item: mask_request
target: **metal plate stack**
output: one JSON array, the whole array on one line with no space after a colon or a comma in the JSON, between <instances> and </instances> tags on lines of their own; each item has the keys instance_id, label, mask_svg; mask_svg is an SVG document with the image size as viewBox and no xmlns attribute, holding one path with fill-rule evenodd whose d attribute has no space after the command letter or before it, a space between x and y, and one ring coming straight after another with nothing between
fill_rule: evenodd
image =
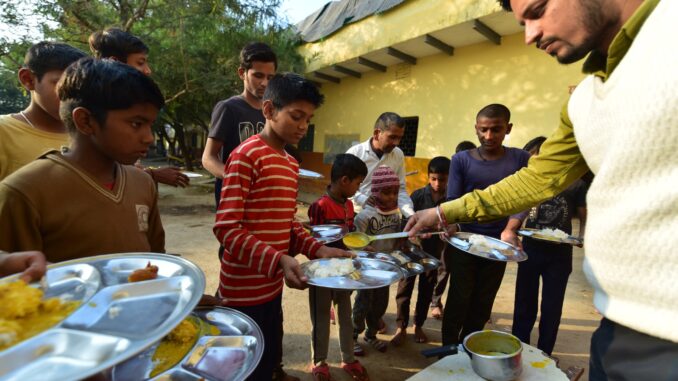
<instances>
[{"instance_id":1,"label":"metal plate stack","mask_svg":"<svg viewBox=\"0 0 678 381\"><path fill-rule=\"evenodd\" d=\"M354 251L358 257L363 258L374 259L384 261L395 264L401 267L405 277L415 276L429 270L437 269L440 265L440 261L424 251L418 246L412 243L408 242L403 249L394 251L388 254L376 252L364 251L360 250Z\"/></svg>"},{"instance_id":2,"label":"metal plate stack","mask_svg":"<svg viewBox=\"0 0 678 381\"><path fill-rule=\"evenodd\" d=\"M410 277L415 276L424 272L425 270L423 265L417 262L418 260L412 258L409 254L399 250L397 250L390 253L390 254L398 263L406 274L406 277Z\"/></svg>"},{"instance_id":3,"label":"metal plate stack","mask_svg":"<svg viewBox=\"0 0 678 381\"><path fill-rule=\"evenodd\" d=\"M190 313L200 300L205 288L205 279L201 270L189 261L169 255L148 253L129 253L90 257L56 264L49 267L46 278L45 298L53 297L80 302L79 307L61 322L37 335L16 344L0 353L0 378L4 380L65 380L86 378L109 368L139 353L165 336ZM129 284L127 278L134 270L143 269L149 262L158 267L157 279ZM1 282L17 281L18 276L3 278Z\"/></svg>"}]
</instances>

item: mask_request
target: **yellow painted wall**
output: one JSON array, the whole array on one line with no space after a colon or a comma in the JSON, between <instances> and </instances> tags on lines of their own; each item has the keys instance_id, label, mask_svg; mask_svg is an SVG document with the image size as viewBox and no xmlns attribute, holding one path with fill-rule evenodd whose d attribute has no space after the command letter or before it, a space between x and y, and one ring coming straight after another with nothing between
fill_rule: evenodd
<instances>
[{"instance_id":1,"label":"yellow painted wall","mask_svg":"<svg viewBox=\"0 0 678 381\"><path fill-rule=\"evenodd\" d=\"M344 61L380 49L448 27L481 17L500 10L501 8L496 0L408 0L395 8L380 14L373 15L354 23L343 26L339 31L317 42L304 44L299 49L300 54L306 58L307 72L311 72L335 63Z\"/></svg>"},{"instance_id":2,"label":"yellow painted wall","mask_svg":"<svg viewBox=\"0 0 678 381\"><path fill-rule=\"evenodd\" d=\"M316 113L314 118L315 130L314 151L323 151L325 134L340 134L359 133L363 141L371 135L374 123L379 114L385 111L393 111L405 117L419 116L419 127L416 156L427 158L451 154L459 141L466 140L477 142L474 132L475 115L480 108L491 103L503 103L511 109L514 128L506 145L520 147L537 135L549 135L558 124L560 111L569 94L568 87L577 84L583 77L580 71L580 64L560 65L555 60L533 46L525 46L522 35L503 36L502 44L498 46L489 42L456 49L454 56L439 54L418 59L417 65L411 65L409 78L396 79L397 65L389 67L386 73L373 71L364 73L361 79L346 77L339 84L325 83L321 89L326 98L325 103Z\"/></svg>"}]
</instances>

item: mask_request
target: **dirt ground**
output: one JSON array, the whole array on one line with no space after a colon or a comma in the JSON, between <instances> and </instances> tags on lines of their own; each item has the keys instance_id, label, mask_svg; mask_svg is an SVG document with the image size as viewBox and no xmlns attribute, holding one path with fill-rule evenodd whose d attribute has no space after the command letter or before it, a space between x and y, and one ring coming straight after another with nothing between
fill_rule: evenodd
<instances>
[{"instance_id":1,"label":"dirt ground","mask_svg":"<svg viewBox=\"0 0 678 381\"><path fill-rule=\"evenodd\" d=\"M206 293L213 293L218 286L219 264L217 258L218 244L212 232L214 213L212 186L209 181L194 179L190 188L180 189L161 186L159 204L166 235L166 247L168 252L177 253L197 264L205 272L207 280ZM561 370L573 366L588 368L589 347L590 337L601 318L592 305L592 291L582 272L583 250L575 248L573 272L568 285L560 331L553 355L559 358ZM370 348L366 348L367 355L360 360L367 369L372 380L383 380L394 381L406 379L435 361L421 356L419 351L440 345L441 322L430 318L423 327L430 340L429 344L415 344L412 338L398 348L390 346L385 354ZM312 380L309 372L310 356L310 326L307 291L285 289L283 299L284 317L284 362L286 371L305 380ZM517 264L509 264L501 287L494 304L490 328L510 331L512 319ZM337 337L337 326L332 326L329 361L333 378L338 381L351 380L339 367L340 361ZM392 298L385 319L390 330L379 338L389 340L395 332L395 300L396 284L391 287ZM306 210L301 204L298 212L303 216ZM531 341L536 344L536 326ZM588 380L586 370L581 380Z\"/></svg>"}]
</instances>

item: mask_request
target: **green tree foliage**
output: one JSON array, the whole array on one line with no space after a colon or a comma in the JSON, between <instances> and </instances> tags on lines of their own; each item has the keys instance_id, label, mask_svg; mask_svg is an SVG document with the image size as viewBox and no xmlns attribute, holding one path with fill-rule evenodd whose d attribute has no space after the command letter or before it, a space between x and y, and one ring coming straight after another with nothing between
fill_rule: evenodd
<instances>
[{"instance_id":1,"label":"green tree foliage","mask_svg":"<svg viewBox=\"0 0 678 381\"><path fill-rule=\"evenodd\" d=\"M27 17L32 17L38 30L24 36L17 42L0 41L0 68L16 69L16 64L10 58L25 50L26 42L41 35L47 39L63 41L88 51L87 39L92 32L113 26L119 27L140 37L150 48L149 59L153 78L158 82L168 101L167 106L161 116L159 125L167 123L175 127L177 143L185 157L200 155L191 150L184 138L186 131L193 128L208 129L212 108L220 100L242 92L242 81L237 77L238 55L243 45L252 41L262 41L270 44L279 56L279 71L301 71L303 62L294 49L300 41L283 20L278 19L276 13L280 0L32 0L22 7L15 2L0 0L0 8L9 10L2 16L4 24L19 27L26 24ZM156 128L157 133L164 136L164 128Z\"/></svg>"},{"instance_id":2,"label":"green tree foliage","mask_svg":"<svg viewBox=\"0 0 678 381\"><path fill-rule=\"evenodd\" d=\"M0 115L14 113L25 108L28 104L30 100L18 83L16 72L0 68Z\"/></svg>"},{"instance_id":3,"label":"green tree foliage","mask_svg":"<svg viewBox=\"0 0 678 381\"><path fill-rule=\"evenodd\" d=\"M17 70L23 61L23 53L19 53L22 49L26 50L29 45L19 43L15 43L15 49L10 49L2 50L3 46L0 40L0 54L3 58L3 61L0 61L0 115L15 113L25 108L31 100L25 90L21 86L18 77Z\"/></svg>"}]
</instances>

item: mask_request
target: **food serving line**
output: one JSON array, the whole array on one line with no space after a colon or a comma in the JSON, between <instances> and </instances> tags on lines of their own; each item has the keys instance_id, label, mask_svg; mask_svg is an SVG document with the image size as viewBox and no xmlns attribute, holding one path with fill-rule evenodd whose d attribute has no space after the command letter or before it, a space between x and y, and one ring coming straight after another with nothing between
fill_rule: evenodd
<instances>
[{"instance_id":1,"label":"food serving line","mask_svg":"<svg viewBox=\"0 0 678 381\"><path fill-rule=\"evenodd\" d=\"M261 331L254 321L240 312L224 307L196 307L205 290L204 273L192 263L177 256L149 253L124 253L85 258L50 265L43 283L30 285L42 290L45 299L52 298L78 303L78 307L55 326L0 351L0 380L48 380L81 379L93 376L106 380L204 380L243 380L252 372L260 360L265 346ZM339 225L311 226L313 237L327 243L341 240L357 254L354 259L317 259L301 264L310 285L336 289L356 290L386 287L402 279L438 268L441 262L408 240L398 252L382 253L360 250L374 240L405 237L407 232L372 237L359 233L349 233ZM466 352L469 356L447 356L420 372L413 380L435 377L474 379L480 375L492 380L531 379L563 379L564 374L535 348L520 342L512 335L496 331L481 331L469 335L462 347L440 347L422 355L439 356ZM523 251L493 238L460 232L447 239L450 244L463 251L495 261L521 261L528 258ZM581 244L572 237L558 237L533 231L528 233L534 238ZM187 339L172 344L171 339L183 325L190 327ZM155 272L152 277L133 280L133 274L152 267ZM18 275L0 279L0 285L17 282ZM483 344L477 348L467 343L474 334L473 342Z\"/></svg>"},{"instance_id":2,"label":"food serving line","mask_svg":"<svg viewBox=\"0 0 678 381\"><path fill-rule=\"evenodd\" d=\"M568 380L567 376L557 367L555 362L536 348L521 342L513 335L499 331L485 330L469 334L460 346L445 346L421 352L426 357L442 357L439 361L426 368L409 380L447 379L508 381L513 380ZM387 286L405 277L415 276L425 271L436 269L440 264L439 260L425 252L418 246L408 241L401 250L386 254L359 250L375 240L406 237L408 233L394 233L377 236L369 236L362 233L349 233L339 225L311 226L313 236L317 239L329 243L342 239L344 244L356 252L357 259L321 259L307 262L301 265L311 284L320 287L348 289L367 289ZM459 232L447 238L449 244L465 252L494 261L519 262L527 260L527 254L522 250L495 238L463 232ZM532 230L519 230L519 234L543 240L578 245L582 243L580 239L550 231ZM323 266L339 268L339 272L323 271ZM353 265L341 268L339 261L350 261ZM443 232L432 232L437 235Z\"/></svg>"}]
</instances>

